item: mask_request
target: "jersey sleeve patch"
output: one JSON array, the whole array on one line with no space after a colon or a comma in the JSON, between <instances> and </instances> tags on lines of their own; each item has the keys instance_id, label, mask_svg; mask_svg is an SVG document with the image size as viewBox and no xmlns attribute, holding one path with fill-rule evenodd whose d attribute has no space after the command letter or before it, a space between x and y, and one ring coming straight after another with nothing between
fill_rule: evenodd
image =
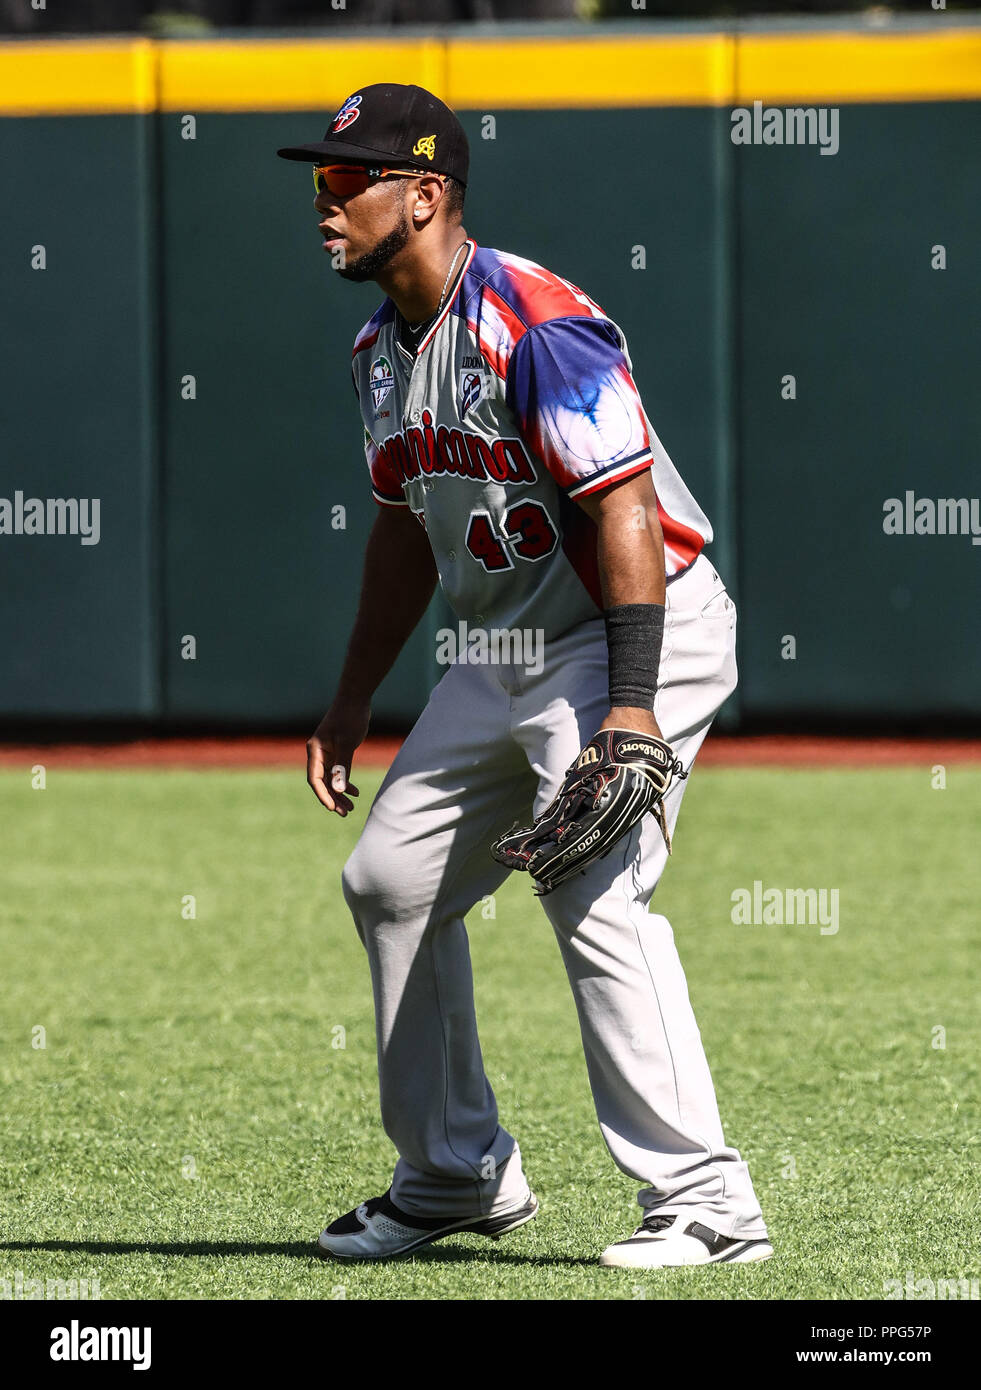
<instances>
[{"instance_id":1,"label":"jersey sleeve patch","mask_svg":"<svg viewBox=\"0 0 981 1390\"><path fill-rule=\"evenodd\" d=\"M508 367L506 399L533 454L542 460L557 484L570 498L583 497L652 466L653 456L644 411L615 327L609 320L586 317L552 319L528 329L515 344Z\"/></svg>"}]
</instances>

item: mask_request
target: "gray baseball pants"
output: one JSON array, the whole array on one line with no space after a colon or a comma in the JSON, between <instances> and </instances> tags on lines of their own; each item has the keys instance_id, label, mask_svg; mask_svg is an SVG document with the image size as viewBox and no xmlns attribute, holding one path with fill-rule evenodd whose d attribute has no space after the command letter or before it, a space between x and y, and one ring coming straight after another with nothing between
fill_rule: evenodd
<instances>
[{"instance_id":1,"label":"gray baseball pants","mask_svg":"<svg viewBox=\"0 0 981 1390\"><path fill-rule=\"evenodd\" d=\"M566 770L609 712L605 623L597 617L547 644L539 675L523 666L452 664L389 769L342 875L344 893L369 959L375 1004L382 1121L399 1154L390 1193L395 1204L416 1215L487 1215L518 1205L529 1191L516 1141L501 1125L478 1042L465 914L500 885L509 872L493 860L488 849L496 835L549 804ZM602 1134L618 1167L643 1184L638 1200L648 1211L690 1213L726 1237L767 1235L746 1163L724 1140L714 1089L670 923L647 909L668 857L655 819L648 815L612 853L540 900L558 941L576 1004L592 1093ZM711 562L702 556L667 589L665 630L655 715L666 738L689 769L720 705L736 685L734 606ZM664 803L672 831L687 781L676 781Z\"/></svg>"}]
</instances>

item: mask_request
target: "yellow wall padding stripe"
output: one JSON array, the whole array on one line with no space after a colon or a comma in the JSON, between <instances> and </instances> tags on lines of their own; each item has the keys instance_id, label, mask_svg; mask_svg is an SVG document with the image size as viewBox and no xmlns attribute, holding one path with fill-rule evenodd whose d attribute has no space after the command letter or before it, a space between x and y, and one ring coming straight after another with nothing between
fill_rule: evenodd
<instances>
[{"instance_id":1,"label":"yellow wall padding stripe","mask_svg":"<svg viewBox=\"0 0 981 1390\"><path fill-rule=\"evenodd\" d=\"M461 110L612 108L662 106L747 105L758 99L772 104L981 99L981 28L886 34L846 32L671 35L626 37L598 32L583 37L475 38L468 35L404 40L324 39L155 41L147 39L0 43L0 115L169 111L173 112L309 110L332 112L349 92L374 81L414 82L430 89Z\"/></svg>"},{"instance_id":2,"label":"yellow wall padding stripe","mask_svg":"<svg viewBox=\"0 0 981 1390\"><path fill-rule=\"evenodd\" d=\"M865 35L843 33L802 36L772 35L741 36L737 52L737 105L745 105L757 99L778 105L808 100L821 103L971 99L981 96L981 28L934 34Z\"/></svg>"},{"instance_id":3,"label":"yellow wall padding stripe","mask_svg":"<svg viewBox=\"0 0 981 1390\"><path fill-rule=\"evenodd\" d=\"M155 110L157 45L147 39L125 40L22 42L0 42L0 114L8 116L50 114L140 113Z\"/></svg>"},{"instance_id":4,"label":"yellow wall padding stripe","mask_svg":"<svg viewBox=\"0 0 981 1390\"><path fill-rule=\"evenodd\" d=\"M623 38L553 39L543 38L500 41L457 39L448 45L449 103L460 109L495 111L502 108L595 108L728 104L732 86L733 40L722 34Z\"/></svg>"},{"instance_id":5,"label":"yellow wall padding stripe","mask_svg":"<svg viewBox=\"0 0 981 1390\"><path fill-rule=\"evenodd\" d=\"M445 81L446 43L438 39L423 39L414 41L325 40L214 41L195 43L168 42L160 44L160 98L161 110L187 112L214 110L316 110L331 114L353 90L373 82L415 83L441 96Z\"/></svg>"}]
</instances>

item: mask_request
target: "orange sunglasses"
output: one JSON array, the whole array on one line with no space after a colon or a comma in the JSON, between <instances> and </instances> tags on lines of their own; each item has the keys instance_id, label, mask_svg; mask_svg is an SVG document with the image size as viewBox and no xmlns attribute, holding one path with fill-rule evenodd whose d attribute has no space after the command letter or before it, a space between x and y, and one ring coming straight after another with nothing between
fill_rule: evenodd
<instances>
[{"instance_id":1,"label":"orange sunglasses","mask_svg":"<svg viewBox=\"0 0 981 1390\"><path fill-rule=\"evenodd\" d=\"M344 164L313 166L313 178L317 194L328 192L338 196L350 196L363 192L372 182L390 177L419 176L429 171L417 169L394 169L383 166L373 167Z\"/></svg>"}]
</instances>

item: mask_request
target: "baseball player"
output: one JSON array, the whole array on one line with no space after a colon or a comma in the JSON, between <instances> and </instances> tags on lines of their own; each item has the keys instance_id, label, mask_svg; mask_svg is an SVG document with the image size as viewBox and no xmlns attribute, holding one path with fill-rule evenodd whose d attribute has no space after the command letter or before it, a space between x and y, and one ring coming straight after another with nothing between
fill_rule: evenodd
<instances>
[{"instance_id":1,"label":"baseball player","mask_svg":"<svg viewBox=\"0 0 981 1390\"><path fill-rule=\"evenodd\" d=\"M368 539L359 607L334 701L308 743L308 782L323 806L343 817L353 810L352 758L368 731L372 695L424 613L438 582L468 634L385 777L341 882L372 970L383 1125L399 1154L389 1191L366 1199L322 1232L318 1252L345 1259L386 1259L462 1231L497 1237L530 1221L538 1210L515 1138L501 1125L477 1037L465 915L515 871L526 871L556 935L574 995L598 1123L616 1165L640 1183L641 1223L602 1250L601 1265L643 1268L762 1260L773 1253L746 1163L724 1137L714 1090L669 922L648 908L667 859L687 774L716 712L736 684L734 605L704 549L713 531L661 445L641 405L623 332L585 292L535 262L478 245L461 224L469 158L463 126L444 104L418 86L373 84L347 97L322 141L279 150L280 156L313 164L318 224L339 276L376 282L387 296L357 336L351 361L377 515Z\"/></svg>"}]
</instances>

